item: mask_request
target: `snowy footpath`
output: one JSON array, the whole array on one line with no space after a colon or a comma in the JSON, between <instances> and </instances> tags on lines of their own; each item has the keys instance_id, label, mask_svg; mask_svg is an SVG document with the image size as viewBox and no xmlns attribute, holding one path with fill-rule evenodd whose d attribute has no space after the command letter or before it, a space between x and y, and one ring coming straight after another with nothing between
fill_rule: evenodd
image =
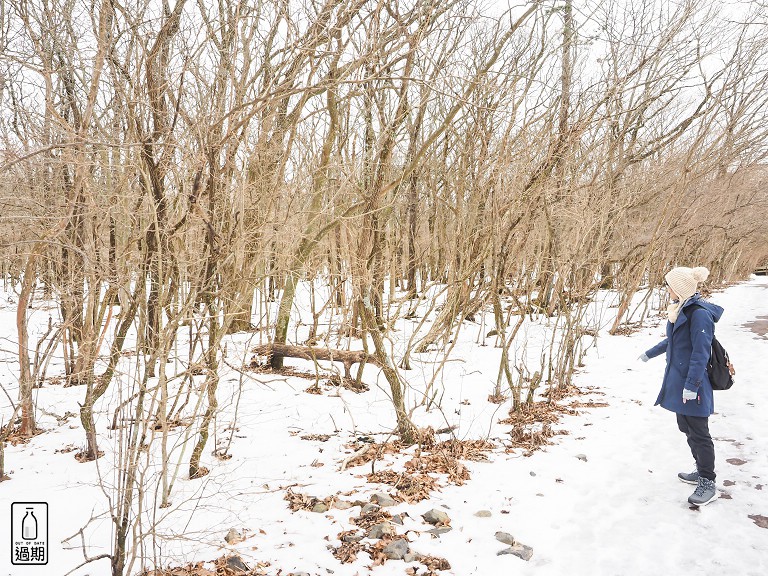
<instances>
[{"instance_id":1,"label":"snowy footpath","mask_svg":"<svg viewBox=\"0 0 768 576\"><path fill-rule=\"evenodd\" d=\"M768 573L768 278L754 279L713 294L711 299L726 310L715 331L736 364L736 385L729 391L717 392L710 429L715 440L717 483L721 498L703 509L691 509L686 500L694 488L677 480L677 472L692 470L691 455L673 414L654 406L664 368L663 356L643 364L637 356L663 338L663 323L623 336L600 335L574 382L586 394L577 398L582 404L591 400L597 405L562 418L552 428L567 431L530 456L519 450L494 450L488 462L466 462L472 478L460 487L445 482L426 500L392 507L391 514L403 514L404 524L396 527L417 552L447 559L452 568L436 572L445 575L660 576L664 575L763 576ZM364 434L377 434L381 443L394 422L383 379L363 394L325 389L318 395L304 392L312 381L257 373L245 381L235 372L222 375L219 417L205 464L212 472L201 480L178 477L169 509L150 507L157 530L142 542L141 555L163 558L163 566L211 560L236 551L252 568L262 561L262 573L348 576L425 574L425 566L393 559L377 567L364 552L354 563L340 564L328 548L339 546L338 533L354 528L349 519L361 509L291 512L284 498L287 489L321 498L333 495L365 500L384 488L365 483L372 464L342 469L352 441ZM117 481L110 455L116 451L116 441L108 426L118 400L105 398L96 424L106 456L94 462L79 464L72 456L84 443L78 418L60 416L76 412L82 392L48 384L37 392L41 425L47 430L26 444L6 447L6 465L12 480L0 483L0 576L105 576L111 573L107 559L74 569L84 561L82 542L89 558L110 552L109 487ZM498 367L498 349L488 346L474 348L471 356L446 368L441 409L414 415L419 426L457 425L462 438L473 439L486 435L501 447L510 428L499 424L509 408L487 402ZM49 564L40 567L11 565L10 503L41 501L49 505ZM13 395L13 305L0 310L4 336L2 378ZM451 531L431 535L419 516L434 507L449 515ZM494 535L504 531L534 551L529 561L498 553L506 548ZM209 455L214 443L229 442L230 460L217 460ZM171 445L171 459L185 463L190 451L177 442ZM233 527L246 539L227 544L223 537ZM403 466L384 454L375 469ZM149 487L158 485L151 466L143 477ZM375 382L376 372L367 367L366 381Z\"/></svg>"},{"instance_id":2,"label":"snowy footpath","mask_svg":"<svg viewBox=\"0 0 768 576\"><path fill-rule=\"evenodd\" d=\"M497 510L506 507L517 538L536 550L529 564L514 564L514 574L633 576L675 574L718 575L763 575L768 573L768 342L768 284L763 278L714 294L710 300L726 308L715 332L730 354L737 370L734 388L715 394L715 413L710 419L710 430L715 441L717 482L721 498L704 508L692 510L686 501L693 487L677 480L677 472L695 469L683 434L678 431L674 414L654 405L664 370L663 356L643 364L635 358L664 337L664 325L629 336L602 337L576 381L578 386L597 386L609 406L561 422L571 433L530 458L497 461L491 466L478 468L465 497L468 510L481 504ZM498 561L487 561L494 548L479 545L455 561L456 574L492 574L507 569ZM510 523L496 517L500 528ZM452 545L462 545L460 536Z\"/></svg>"}]
</instances>

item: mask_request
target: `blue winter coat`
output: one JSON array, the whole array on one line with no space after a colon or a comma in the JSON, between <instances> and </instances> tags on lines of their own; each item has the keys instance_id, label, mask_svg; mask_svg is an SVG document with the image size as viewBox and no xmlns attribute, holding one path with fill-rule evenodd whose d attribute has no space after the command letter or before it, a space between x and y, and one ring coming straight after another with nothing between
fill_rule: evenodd
<instances>
[{"instance_id":1,"label":"blue winter coat","mask_svg":"<svg viewBox=\"0 0 768 576\"><path fill-rule=\"evenodd\" d=\"M724 308L706 301L697 293L684 304L675 323L667 322L666 333L668 337L645 353L650 359L666 352L666 367L662 385L656 404L675 413L690 416L708 417L714 412L714 404L713 393L706 369L711 353L711 344L714 332L714 324L720 319ZM682 393L684 388L698 392L697 400L682 402Z\"/></svg>"}]
</instances>

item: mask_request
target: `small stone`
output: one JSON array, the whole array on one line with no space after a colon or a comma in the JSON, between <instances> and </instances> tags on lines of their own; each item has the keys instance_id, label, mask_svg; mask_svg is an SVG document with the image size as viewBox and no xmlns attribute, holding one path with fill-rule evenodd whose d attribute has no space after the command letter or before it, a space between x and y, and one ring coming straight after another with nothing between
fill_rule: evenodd
<instances>
[{"instance_id":1,"label":"small stone","mask_svg":"<svg viewBox=\"0 0 768 576\"><path fill-rule=\"evenodd\" d=\"M436 509L433 509L422 515L423 520L430 524L438 524L446 525L450 523L450 519L446 513Z\"/></svg>"},{"instance_id":2,"label":"small stone","mask_svg":"<svg viewBox=\"0 0 768 576\"><path fill-rule=\"evenodd\" d=\"M476 517L487 518L492 516L492 515L491 511L487 510L479 510L474 514Z\"/></svg>"},{"instance_id":3,"label":"small stone","mask_svg":"<svg viewBox=\"0 0 768 576\"><path fill-rule=\"evenodd\" d=\"M340 510L345 510L350 508L353 507L353 503L343 500L335 500L333 503L333 507Z\"/></svg>"},{"instance_id":4,"label":"small stone","mask_svg":"<svg viewBox=\"0 0 768 576\"><path fill-rule=\"evenodd\" d=\"M393 498L386 494L382 493L375 493L372 497L372 502L382 507L388 507L395 506L397 503Z\"/></svg>"},{"instance_id":5,"label":"small stone","mask_svg":"<svg viewBox=\"0 0 768 576\"><path fill-rule=\"evenodd\" d=\"M537 474L533 471L531 471L529 472L530 476L535 477L536 475Z\"/></svg>"},{"instance_id":6,"label":"small stone","mask_svg":"<svg viewBox=\"0 0 768 576\"><path fill-rule=\"evenodd\" d=\"M403 539L397 539L392 542L385 547L384 547L382 551L387 558L393 560L402 560L409 550L409 545L407 541Z\"/></svg>"},{"instance_id":7,"label":"small stone","mask_svg":"<svg viewBox=\"0 0 768 576\"><path fill-rule=\"evenodd\" d=\"M403 518L400 514L396 514L398 515L394 515L391 519L391 522L395 524L402 525L404 524Z\"/></svg>"},{"instance_id":8,"label":"small stone","mask_svg":"<svg viewBox=\"0 0 768 576\"><path fill-rule=\"evenodd\" d=\"M495 336L498 334L498 331L494 329L492 330L490 330L486 335L486 337L490 337Z\"/></svg>"},{"instance_id":9,"label":"small stone","mask_svg":"<svg viewBox=\"0 0 768 576\"><path fill-rule=\"evenodd\" d=\"M232 527L225 536L224 539L229 544L236 544L243 541L243 535L239 531Z\"/></svg>"},{"instance_id":10,"label":"small stone","mask_svg":"<svg viewBox=\"0 0 768 576\"><path fill-rule=\"evenodd\" d=\"M347 534L342 537L341 540L348 543L361 541L364 537L365 536L361 533L354 533L350 534Z\"/></svg>"},{"instance_id":11,"label":"small stone","mask_svg":"<svg viewBox=\"0 0 768 576\"><path fill-rule=\"evenodd\" d=\"M313 505L312 512L317 513L323 513L328 511L328 507L325 503L321 502L317 502L314 506Z\"/></svg>"},{"instance_id":12,"label":"small stone","mask_svg":"<svg viewBox=\"0 0 768 576\"><path fill-rule=\"evenodd\" d=\"M587 456L583 454L579 454L575 456L577 457L576 458L582 461L587 462Z\"/></svg>"},{"instance_id":13,"label":"small stone","mask_svg":"<svg viewBox=\"0 0 768 576\"><path fill-rule=\"evenodd\" d=\"M370 503L366 503L362 508L361 514L366 514L374 512L378 512L380 510L380 506L378 504Z\"/></svg>"},{"instance_id":14,"label":"small stone","mask_svg":"<svg viewBox=\"0 0 768 576\"><path fill-rule=\"evenodd\" d=\"M410 562L418 561L421 557L420 553L414 552L409 550L403 557L403 561L407 563Z\"/></svg>"},{"instance_id":15,"label":"small stone","mask_svg":"<svg viewBox=\"0 0 768 576\"><path fill-rule=\"evenodd\" d=\"M441 527L434 528L427 531L427 533L431 534L437 537L441 536L443 534L450 532L453 528L449 526L439 526Z\"/></svg>"},{"instance_id":16,"label":"small stone","mask_svg":"<svg viewBox=\"0 0 768 576\"><path fill-rule=\"evenodd\" d=\"M366 537L373 539L380 539L387 535L393 536L397 534L393 525L387 522L373 525L369 530Z\"/></svg>"},{"instance_id":17,"label":"small stone","mask_svg":"<svg viewBox=\"0 0 768 576\"><path fill-rule=\"evenodd\" d=\"M521 544L515 544L515 545L501 551L496 554L499 555L514 555L526 561L530 560L533 554L533 550L531 547Z\"/></svg>"},{"instance_id":18,"label":"small stone","mask_svg":"<svg viewBox=\"0 0 768 576\"><path fill-rule=\"evenodd\" d=\"M236 555L229 557L226 561L226 567L237 572L247 573L251 570L244 562L240 556Z\"/></svg>"},{"instance_id":19,"label":"small stone","mask_svg":"<svg viewBox=\"0 0 768 576\"><path fill-rule=\"evenodd\" d=\"M515 541L514 537L511 534L500 531L495 532L495 538L499 541L503 543L507 544L514 547Z\"/></svg>"}]
</instances>

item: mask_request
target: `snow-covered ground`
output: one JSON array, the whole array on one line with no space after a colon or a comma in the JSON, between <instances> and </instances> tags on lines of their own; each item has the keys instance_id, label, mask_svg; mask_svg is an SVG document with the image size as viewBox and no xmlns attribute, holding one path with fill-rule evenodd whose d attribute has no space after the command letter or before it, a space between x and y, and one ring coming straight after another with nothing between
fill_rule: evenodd
<instances>
[{"instance_id":1,"label":"snow-covered ground","mask_svg":"<svg viewBox=\"0 0 768 576\"><path fill-rule=\"evenodd\" d=\"M509 406L488 403L498 371L499 349L477 343L490 328L471 324L462 331L452 358L435 384L437 406L413 412L418 426L455 427L459 439L488 438L499 446L486 462L465 462L472 479L458 487L438 478L442 487L427 500L390 507L391 514L407 513L397 533L405 534L413 551L445 558L452 566L442 574L597 575L656 576L660 574L765 575L768 570L768 529L757 524L768 521L768 335L768 278L755 278L711 296L725 311L716 332L736 363L737 373L734 389L716 393L716 413L709 422L716 446L719 500L700 510L692 510L686 501L693 488L676 480L676 472L692 470L690 452L672 414L654 405L663 371L663 357L643 364L636 357L664 336L661 322L627 336L607 336L611 310L606 299L600 311L601 335L590 349L574 382L585 393L574 400L603 404L565 417L552 428L568 431L528 457L523 450L504 450L510 426L497 423L508 414ZM351 528L360 508L290 512L284 498L287 488L304 495L359 500L392 488L365 482L372 464L340 470L354 440L366 436L384 442L395 423L385 381L371 365L363 378L372 388L362 395L321 385L322 395L305 393L313 381L223 368L219 394L220 410L202 463L212 472L199 480L188 480L186 470L191 447L181 427L170 438L171 464L181 463L168 508L157 508L159 470L154 460L142 468L145 495L144 538L138 553L146 558L162 558L163 566L210 560L234 551L253 567L268 562L266 574L402 575L410 565L423 574L424 566L395 559L376 567L365 552L350 564L339 564L327 547L340 545L336 535ZM11 480L0 483L0 575L109 575L108 558L72 570L88 558L109 552L112 526L108 516L120 435L109 428L119 398L109 392L99 406L97 427L104 458L81 464L72 457L85 443L78 417L54 418L77 412L84 390L47 384L37 391L38 421L46 431L25 445L7 446L5 457ZM48 502L50 561L46 567L12 566L10 544L11 502ZM0 382L12 398L16 398L15 305L4 297L0 303ZM406 376L417 388L432 377L438 354L418 354ZM530 561L496 553L507 547L494 537L501 530L534 550ZM448 513L452 530L436 537L419 516L434 507ZM227 363L237 367L250 360L247 335L238 335L227 346ZM382 454L374 469L400 469L416 448L401 456ZM545 336L538 326L526 326L523 333L534 358ZM406 319L397 323L399 341L408 338L415 322ZM229 442L230 460L217 460L210 451ZM232 527L246 539L230 546L223 539ZM10 402L0 390L0 417L8 419ZM33 320L45 325L48 312L39 309ZM159 451L160 438L148 438L152 450ZM312 369L308 362L289 362L302 370ZM328 440L306 439L301 436L327 434ZM192 390L192 405L200 392ZM57 374L55 362L47 372Z\"/></svg>"}]
</instances>

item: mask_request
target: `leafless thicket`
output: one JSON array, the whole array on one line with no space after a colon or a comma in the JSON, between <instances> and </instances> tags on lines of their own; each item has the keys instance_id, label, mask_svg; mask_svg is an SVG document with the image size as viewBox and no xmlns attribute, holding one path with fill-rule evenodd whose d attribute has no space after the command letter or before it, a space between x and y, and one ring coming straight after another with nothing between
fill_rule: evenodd
<instances>
[{"instance_id":1,"label":"leafless thicket","mask_svg":"<svg viewBox=\"0 0 768 576\"><path fill-rule=\"evenodd\" d=\"M166 432L187 406L196 376L204 378L190 428L189 477L205 474L200 462L217 409L218 370L224 336L242 330L266 330L273 342L309 345L361 342L386 375L401 438L415 440L402 374L412 355L438 347L449 351L463 320L489 309L502 353L496 395L509 388L516 408L537 382L566 387L579 359L585 306L598 289L611 287L623 295L613 332L628 320L630 297L673 264L707 265L717 283L741 278L768 259L766 141L768 34L765 8L757 4L742 14L719 13L712 1L572 4L571 0L539 1L498 14L474 0L370 0L188 2L16 0L0 8L0 183L3 275L18 291L21 433L35 430L27 307L40 297L56 300L60 322L38 344L52 343L64 359L67 383L80 385L86 460L100 456L93 407L111 387L120 386L124 465L113 515L116 531L113 574L124 574L131 502L148 425ZM562 330L536 368L516 364L511 351L524 317L551 316ZM329 300L313 303L314 321L308 340L297 341L290 329L297 287L303 280L328 286ZM404 358L394 358L388 340L393 321L421 307L438 313L430 328L411 341ZM166 373L186 327L193 328L181 372ZM122 366L128 332L138 338L130 370ZM174 479L163 471L162 504L167 504ZM323 310L332 319L327 333L318 334L318 319ZM163 443L163 464L172 465Z\"/></svg>"}]
</instances>

